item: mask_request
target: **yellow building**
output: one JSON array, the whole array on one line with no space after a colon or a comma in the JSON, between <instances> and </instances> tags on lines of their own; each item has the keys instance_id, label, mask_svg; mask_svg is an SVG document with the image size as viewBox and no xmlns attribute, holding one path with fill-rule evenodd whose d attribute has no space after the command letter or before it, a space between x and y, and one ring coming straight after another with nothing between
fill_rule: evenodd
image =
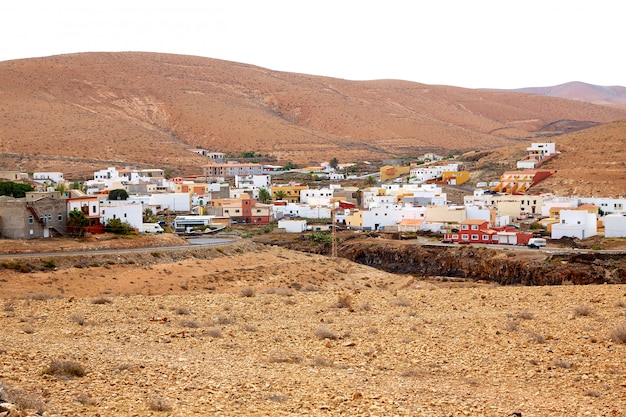
<instances>
[{"instance_id":1,"label":"yellow building","mask_svg":"<svg viewBox=\"0 0 626 417\"><path fill-rule=\"evenodd\" d=\"M411 168L410 166L403 166L387 165L389 166L384 166L380 168L380 182L384 182L398 178L402 175L409 175Z\"/></svg>"},{"instance_id":2,"label":"yellow building","mask_svg":"<svg viewBox=\"0 0 626 417\"><path fill-rule=\"evenodd\" d=\"M202 194L209 194L209 184L205 183L178 183L174 185L174 189L176 193Z\"/></svg>"},{"instance_id":3,"label":"yellow building","mask_svg":"<svg viewBox=\"0 0 626 417\"><path fill-rule=\"evenodd\" d=\"M442 172L442 181L448 184L453 185L461 185L469 181L470 177L470 173L466 171L452 171L448 172Z\"/></svg>"},{"instance_id":4,"label":"yellow building","mask_svg":"<svg viewBox=\"0 0 626 417\"><path fill-rule=\"evenodd\" d=\"M272 200L285 200L292 203L300 203L300 191L309 189L308 185L298 184L283 184L279 185L272 185ZM280 191L284 196L284 198L277 198L277 195Z\"/></svg>"}]
</instances>

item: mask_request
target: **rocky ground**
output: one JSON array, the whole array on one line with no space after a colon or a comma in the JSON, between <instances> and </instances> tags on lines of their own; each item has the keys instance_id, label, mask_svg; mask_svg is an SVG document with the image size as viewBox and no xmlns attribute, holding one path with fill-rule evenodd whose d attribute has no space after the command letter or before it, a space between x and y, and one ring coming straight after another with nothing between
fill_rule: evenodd
<instances>
[{"instance_id":1,"label":"rocky ground","mask_svg":"<svg viewBox=\"0 0 626 417\"><path fill-rule=\"evenodd\" d=\"M11 268L0 269L0 373L0 396L24 409L39 409L49 416L240 415L310 415L507 416L517 412L525 416L622 416L626 407L626 285L507 286L445 278L423 278L388 273L349 261L260 244L244 239L234 244L167 254L145 253L76 259L23 273Z\"/></svg>"}]
</instances>

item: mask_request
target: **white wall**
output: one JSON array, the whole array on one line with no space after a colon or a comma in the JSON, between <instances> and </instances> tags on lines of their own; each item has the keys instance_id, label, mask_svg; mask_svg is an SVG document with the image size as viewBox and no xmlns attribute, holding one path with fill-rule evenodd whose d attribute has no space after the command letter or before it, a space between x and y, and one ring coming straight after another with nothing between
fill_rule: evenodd
<instances>
[{"instance_id":1,"label":"white wall","mask_svg":"<svg viewBox=\"0 0 626 417\"><path fill-rule=\"evenodd\" d=\"M604 222L605 230L605 237L626 237L626 216L622 215L608 215L603 218Z\"/></svg>"},{"instance_id":2,"label":"white wall","mask_svg":"<svg viewBox=\"0 0 626 417\"><path fill-rule=\"evenodd\" d=\"M139 203L133 202L121 201L119 202L106 202L101 204L100 208L102 216L102 221L106 224L110 219L119 218L123 222L128 222L132 227L141 231L141 227L143 222L142 219L144 207Z\"/></svg>"},{"instance_id":3,"label":"white wall","mask_svg":"<svg viewBox=\"0 0 626 417\"><path fill-rule=\"evenodd\" d=\"M300 233L305 231L307 226L306 220L278 220L278 228L285 229L285 233Z\"/></svg>"}]
</instances>

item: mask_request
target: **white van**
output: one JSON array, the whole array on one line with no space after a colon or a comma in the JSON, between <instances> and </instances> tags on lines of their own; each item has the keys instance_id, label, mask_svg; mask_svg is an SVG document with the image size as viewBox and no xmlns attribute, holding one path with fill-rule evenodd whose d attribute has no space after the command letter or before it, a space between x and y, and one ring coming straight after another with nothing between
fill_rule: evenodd
<instances>
[{"instance_id":1,"label":"white van","mask_svg":"<svg viewBox=\"0 0 626 417\"><path fill-rule=\"evenodd\" d=\"M142 226L142 233L155 233L159 234L164 232L164 229L158 224L160 223L143 223Z\"/></svg>"},{"instance_id":2,"label":"white van","mask_svg":"<svg viewBox=\"0 0 626 417\"><path fill-rule=\"evenodd\" d=\"M545 247L547 242L545 238L530 238L528 242L528 247L532 248L536 248Z\"/></svg>"}]
</instances>

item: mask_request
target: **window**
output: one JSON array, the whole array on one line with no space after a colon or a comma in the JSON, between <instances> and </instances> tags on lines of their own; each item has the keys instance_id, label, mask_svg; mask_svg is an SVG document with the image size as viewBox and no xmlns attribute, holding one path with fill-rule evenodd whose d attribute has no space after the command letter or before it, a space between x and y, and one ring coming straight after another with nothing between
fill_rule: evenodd
<instances>
[{"instance_id":1,"label":"window","mask_svg":"<svg viewBox=\"0 0 626 417\"><path fill-rule=\"evenodd\" d=\"M462 234L461 236L461 240L469 240L469 235L467 234Z\"/></svg>"},{"instance_id":2,"label":"window","mask_svg":"<svg viewBox=\"0 0 626 417\"><path fill-rule=\"evenodd\" d=\"M29 224L33 224L34 220L32 215L28 217L28 222Z\"/></svg>"},{"instance_id":3,"label":"window","mask_svg":"<svg viewBox=\"0 0 626 417\"><path fill-rule=\"evenodd\" d=\"M471 240L479 240L479 236L476 234L472 234L471 236Z\"/></svg>"},{"instance_id":4,"label":"window","mask_svg":"<svg viewBox=\"0 0 626 417\"><path fill-rule=\"evenodd\" d=\"M95 213L96 213L97 209L98 208L94 205L93 207L92 205L92 212Z\"/></svg>"},{"instance_id":5,"label":"window","mask_svg":"<svg viewBox=\"0 0 626 417\"><path fill-rule=\"evenodd\" d=\"M62 221L63 217L62 213L58 213L57 218L58 221Z\"/></svg>"},{"instance_id":6,"label":"window","mask_svg":"<svg viewBox=\"0 0 626 417\"><path fill-rule=\"evenodd\" d=\"M483 241L488 241L489 239L489 235L483 235L482 238Z\"/></svg>"},{"instance_id":7,"label":"window","mask_svg":"<svg viewBox=\"0 0 626 417\"><path fill-rule=\"evenodd\" d=\"M478 230L478 225L472 225L471 228L471 230Z\"/></svg>"},{"instance_id":8,"label":"window","mask_svg":"<svg viewBox=\"0 0 626 417\"><path fill-rule=\"evenodd\" d=\"M468 230L469 228L467 224L463 224L461 227L462 230Z\"/></svg>"},{"instance_id":9,"label":"window","mask_svg":"<svg viewBox=\"0 0 626 417\"><path fill-rule=\"evenodd\" d=\"M239 213L241 211L239 209L235 209L235 213Z\"/></svg>"}]
</instances>

